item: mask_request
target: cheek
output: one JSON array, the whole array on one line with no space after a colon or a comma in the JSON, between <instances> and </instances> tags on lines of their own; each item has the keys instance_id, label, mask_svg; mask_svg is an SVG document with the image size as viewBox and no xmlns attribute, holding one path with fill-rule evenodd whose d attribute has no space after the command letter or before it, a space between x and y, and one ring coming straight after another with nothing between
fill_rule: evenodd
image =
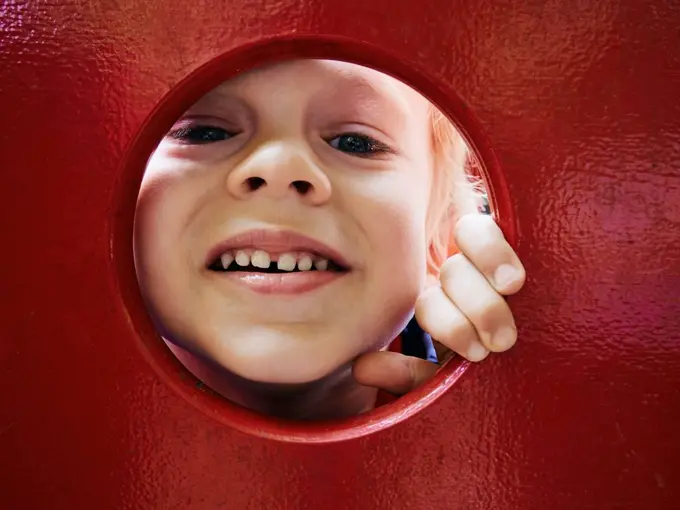
<instances>
[{"instance_id":1,"label":"cheek","mask_svg":"<svg viewBox=\"0 0 680 510\"><path fill-rule=\"evenodd\" d=\"M176 236L179 222L178 213L178 208L169 207L173 203L178 203L173 198L172 186L162 181L157 181L143 185L138 198L135 216L135 257L137 263L146 266L155 261L160 262L162 256L171 243L171 239Z\"/></svg>"},{"instance_id":2,"label":"cheek","mask_svg":"<svg viewBox=\"0 0 680 510\"><path fill-rule=\"evenodd\" d=\"M363 316L359 329L367 333L363 335L364 341L381 348L396 336L411 318L416 301L425 284L426 266L426 247L425 224L428 197L427 184L413 178L400 178L393 176L374 189L375 193L364 193L361 198L362 204L355 209L355 218L363 232L364 238L365 281L359 299L363 304Z\"/></svg>"},{"instance_id":3,"label":"cheek","mask_svg":"<svg viewBox=\"0 0 680 510\"><path fill-rule=\"evenodd\" d=\"M163 310L168 306L163 297L172 295L166 288L170 282L162 278L162 267L165 263L163 255L172 235L165 221L161 222L163 207L162 193L150 192L142 188L137 204L134 229L134 254L137 277L141 292L153 317L157 318L163 314Z\"/></svg>"},{"instance_id":4,"label":"cheek","mask_svg":"<svg viewBox=\"0 0 680 510\"><path fill-rule=\"evenodd\" d=\"M137 202L135 221L135 242L140 244L142 260L152 257L165 257L164 263L170 263L180 255L184 244L178 243L185 234L191 219L204 200L205 190L214 188L213 182L209 182L210 173L208 169L155 154L150 160L144 176Z\"/></svg>"},{"instance_id":5,"label":"cheek","mask_svg":"<svg viewBox=\"0 0 680 510\"><path fill-rule=\"evenodd\" d=\"M396 249L395 254L405 255L415 253L419 255L424 255L424 245L428 198L428 186L426 178L420 179L414 171L401 176L396 177L383 185L380 192L372 194L371 206L372 210L366 221L371 221L371 230L375 239L378 243L374 248L387 249ZM422 246L423 253L418 252Z\"/></svg>"},{"instance_id":6,"label":"cheek","mask_svg":"<svg viewBox=\"0 0 680 510\"><path fill-rule=\"evenodd\" d=\"M388 175L371 186L363 186L362 205L356 207L355 211L361 211L361 218L357 218L366 236L366 242L368 246L367 255L371 262L372 272L380 281L373 282L380 286L383 292L393 291L399 293L393 288L404 285L404 291L414 287L420 288L425 274L427 249L425 229L429 196L429 186L427 178L410 169Z\"/></svg>"},{"instance_id":7,"label":"cheek","mask_svg":"<svg viewBox=\"0 0 680 510\"><path fill-rule=\"evenodd\" d=\"M156 172L145 175L137 202L134 230L134 252L137 275L141 290L154 316L164 315L164 311L172 305L173 296L178 296L177 287L181 286L180 277L186 272L184 267L190 259L181 238L186 235L185 227L191 214L192 200L188 194L190 190L178 176L173 174Z\"/></svg>"}]
</instances>

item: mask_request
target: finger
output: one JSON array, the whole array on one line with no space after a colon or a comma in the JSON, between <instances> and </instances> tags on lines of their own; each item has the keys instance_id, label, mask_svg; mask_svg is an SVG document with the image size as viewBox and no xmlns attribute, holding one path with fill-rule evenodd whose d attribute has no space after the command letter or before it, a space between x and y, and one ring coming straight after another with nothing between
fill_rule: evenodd
<instances>
[{"instance_id":1,"label":"finger","mask_svg":"<svg viewBox=\"0 0 680 510\"><path fill-rule=\"evenodd\" d=\"M470 261L461 253L449 258L442 266L440 280L442 288L447 296L474 327L483 345L491 351L496 352L505 351L514 345L517 337L516 328L511 310L503 298L491 285Z\"/></svg>"},{"instance_id":2,"label":"finger","mask_svg":"<svg viewBox=\"0 0 680 510\"><path fill-rule=\"evenodd\" d=\"M509 295L516 293L524 284L526 277L525 270L518 257L505 238L500 228L494 221L491 216L478 214L469 214L461 217L456 224L454 234L456 245L459 249L485 277L500 294Z\"/></svg>"},{"instance_id":3,"label":"finger","mask_svg":"<svg viewBox=\"0 0 680 510\"><path fill-rule=\"evenodd\" d=\"M451 349L445 345L434 339L433 340L433 345L439 365L442 366L457 354Z\"/></svg>"},{"instance_id":4,"label":"finger","mask_svg":"<svg viewBox=\"0 0 680 510\"><path fill-rule=\"evenodd\" d=\"M490 352L480 341L476 330L473 325L463 313L458 309L440 286L436 286L428 289L421 294L416 303L415 316L418 324L436 340L450 349L471 361L482 361Z\"/></svg>"},{"instance_id":5,"label":"finger","mask_svg":"<svg viewBox=\"0 0 680 510\"><path fill-rule=\"evenodd\" d=\"M402 395L416 388L434 376L439 368L437 364L419 358L413 357L390 351L381 351L366 354L357 359L353 366L353 375L358 383L367 386L375 387L396 395Z\"/></svg>"}]
</instances>

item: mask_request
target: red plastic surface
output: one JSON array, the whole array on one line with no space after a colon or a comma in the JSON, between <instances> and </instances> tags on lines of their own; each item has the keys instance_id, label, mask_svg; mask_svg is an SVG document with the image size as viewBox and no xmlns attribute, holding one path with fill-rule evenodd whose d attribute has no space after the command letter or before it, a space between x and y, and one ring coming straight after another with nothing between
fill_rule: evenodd
<instances>
[{"instance_id":1,"label":"red plastic surface","mask_svg":"<svg viewBox=\"0 0 680 510\"><path fill-rule=\"evenodd\" d=\"M680 9L675 2L607 0L596 2L346 0L191 2L63 2L4 3L0 9L0 187L2 308L0 312L0 508L9 510L50 509L443 509L482 510L609 509L672 510L680 499ZM237 70L278 57L299 55L344 58L385 70L413 84L456 118L485 163L498 217L529 271L529 283L511 303L520 328L520 344L511 352L472 367L452 366L423 390L355 422L305 427L270 422L236 410L199 388L157 341L140 302L132 268L131 231L135 197L146 155L171 120L200 93Z\"/></svg>"}]
</instances>

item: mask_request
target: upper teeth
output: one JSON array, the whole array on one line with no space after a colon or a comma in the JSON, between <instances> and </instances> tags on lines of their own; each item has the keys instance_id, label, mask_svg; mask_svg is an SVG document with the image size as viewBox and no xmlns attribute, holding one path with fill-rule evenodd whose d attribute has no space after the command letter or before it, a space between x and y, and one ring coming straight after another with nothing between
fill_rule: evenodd
<instances>
[{"instance_id":1,"label":"upper teeth","mask_svg":"<svg viewBox=\"0 0 680 510\"><path fill-rule=\"evenodd\" d=\"M297 261L295 255L289 253L285 253L280 255L277 262L277 269L285 271L292 271L295 269Z\"/></svg>"},{"instance_id":2,"label":"upper teeth","mask_svg":"<svg viewBox=\"0 0 680 510\"><path fill-rule=\"evenodd\" d=\"M311 270L313 264L312 259L311 257L307 255L303 255L303 256L299 258L297 263L299 271L307 271Z\"/></svg>"},{"instance_id":3,"label":"upper teeth","mask_svg":"<svg viewBox=\"0 0 680 510\"><path fill-rule=\"evenodd\" d=\"M256 267L265 269L270 266L271 259L269 253L262 251L258 250L253 252L251 256L251 261L252 265Z\"/></svg>"},{"instance_id":4,"label":"upper teeth","mask_svg":"<svg viewBox=\"0 0 680 510\"><path fill-rule=\"evenodd\" d=\"M234 253L230 252L225 252L220 258L222 267L226 270L234 260L238 266L243 267L250 265L262 269L266 269L270 267L273 258L277 258L276 263L278 269L284 271L292 271L297 267L301 271L308 271L315 267L320 271L324 271L328 270L329 260L324 258L315 258L308 253L283 253L273 257L269 253L262 250L247 251L245 250L238 250Z\"/></svg>"},{"instance_id":5,"label":"upper teeth","mask_svg":"<svg viewBox=\"0 0 680 510\"><path fill-rule=\"evenodd\" d=\"M228 253L224 253L221 257L221 263L223 267L225 269L234 261L234 257L231 253L227 252Z\"/></svg>"},{"instance_id":6,"label":"upper teeth","mask_svg":"<svg viewBox=\"0 0 680 510\"><path fill-rule=\"evenodd\" d=\"M244 267L248 266L250 263L250 256L245 252L240 250L236 252L235 258L236 262L239 266Z\"/></svg>"}]
</instances>

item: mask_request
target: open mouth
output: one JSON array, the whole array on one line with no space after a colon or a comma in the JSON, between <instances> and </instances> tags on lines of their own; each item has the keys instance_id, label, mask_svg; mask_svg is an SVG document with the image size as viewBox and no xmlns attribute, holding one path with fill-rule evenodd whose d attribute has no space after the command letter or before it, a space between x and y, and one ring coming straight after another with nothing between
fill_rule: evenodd
<instances>
[{"instance_id":1,"label":"open mouth","mask_svg":"<svg viewBox=\"0 0 680 510\"><path fill-rule=\"evenodd\" d=\"M349 268L334 260L313 252L294 252L272 253L264 250L254 249L232 249L221 254L209 264L208 269L217 272L238 272L280 274L307 272L331 272L338 273L347 272Z\"/></svg>"}]
</instances>

